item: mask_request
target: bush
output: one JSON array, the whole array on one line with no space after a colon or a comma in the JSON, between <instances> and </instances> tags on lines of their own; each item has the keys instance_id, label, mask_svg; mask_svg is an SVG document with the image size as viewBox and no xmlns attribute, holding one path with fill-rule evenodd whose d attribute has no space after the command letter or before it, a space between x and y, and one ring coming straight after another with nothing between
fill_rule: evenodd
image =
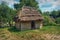
<instances>
[{"instance_id":1,"label":"bush","mask_svg":"<svg viewBox=\"0 0 60 40\"><path fill-rule=\"evenodd\" d=\"M56 18L56 23L59 24L60 24L60 17Z\"/></svg>"},{"instance_id":2,"label":"bush","mask_svg":"<svg viewBox=\"0 0 60 40\"><path fill-rule=\"evenodd\" d=\"M44 16L44 21L43 22L44 26L48 26L46 25L51 26L55 26L56 24L54 19L49 16Z\"/></svg>"},{"instance_id":3,"label":"bush","mask_svg":"<svg viewBox=\"0 0 60 40\"><path fill-rule=\"evenodd\" d=\"M21 30L18 30L14 25L12 28L11 26L8 30L11 32L19 32Z\"/></svg>"}]
</instances>

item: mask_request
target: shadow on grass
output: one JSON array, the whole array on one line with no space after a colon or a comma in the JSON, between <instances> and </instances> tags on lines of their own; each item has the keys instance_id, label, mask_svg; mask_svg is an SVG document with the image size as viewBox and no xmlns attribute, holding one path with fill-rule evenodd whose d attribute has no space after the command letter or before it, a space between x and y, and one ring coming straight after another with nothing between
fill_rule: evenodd
<instances>
[{"instance_id":1,"label":"shadow on grass","mask_svg":"<svg viewBox=\"0 0 60 40\"><path fill-rule=\"evenodd\" d=\"M10 27L8 30L11 32L20 32L21 30L16 29L16 27Z\"/></svg>"}]
</instances>

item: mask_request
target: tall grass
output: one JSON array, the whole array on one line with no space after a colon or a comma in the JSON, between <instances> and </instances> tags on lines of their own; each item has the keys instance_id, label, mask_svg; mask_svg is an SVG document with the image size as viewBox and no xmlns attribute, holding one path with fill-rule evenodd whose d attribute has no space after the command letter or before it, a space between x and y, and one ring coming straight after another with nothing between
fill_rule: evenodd
<instances>
[{"instance_id":1,"label":"tall grass","mask_svg":"<svg viewBox=\"0 0 60 40\"><path fill-rule=\"evenodd\" d=\"M4 28L0 28L0 38L6 40L49 40L47 39L46 38L43 34L49 34L60 35L60 26L43 26L42 29L30 30L20 31L15 28L16 27L7 28L9 27Z\"/></svg>"}]
</instances>

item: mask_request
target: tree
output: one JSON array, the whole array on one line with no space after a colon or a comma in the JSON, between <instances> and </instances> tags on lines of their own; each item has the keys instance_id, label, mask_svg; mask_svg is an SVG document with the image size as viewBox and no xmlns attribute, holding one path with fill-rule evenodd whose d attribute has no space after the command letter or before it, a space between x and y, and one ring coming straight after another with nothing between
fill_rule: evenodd
<instances>
[{"instance_id":1,"label":"tree","mask_svg":"<svg viewBox=\"0 0 60 40\"><path fill-rule=\"evenodd\" d=\"M14 4L14 8L18 10L22 8L24 6L29 6L33 7L38 8L38 2L35 0L20 0L19 2L21 3L17 4Z\"/></svg>"},{"instance_id":2,"label":"tree","mask_svg":"<svg viewBox=\"0 0 60 40\"><path fill-rule=\"evenodd\" d=\"M11 26L10 22L13 21L13 17L16 15L16 11L8 7L7 4L6 5L3 1L0 6L0 22L5 23L7 23L8 22L10 26Z\"/></svg>"},{"instance_id":3,"label":"tree","mask_svg":"<svg viewBox=\"0 0 60 40\"><path fill-rule=\"evenodd\" d=\"M50 15L51 16L54 18L57 18L59 15L59 11L52 11Z\"/></svg>"},{"instance_id":4,"label":"tree","mask_svg":"<svg viewBox=\"0 0 60 40\"><path fill-rule=\"evenodd\" d=\"M60 17L60 10L56 11L58 12L58 16L56 17Z\"/></svg>"},{"instance_id":5,"label":"tree","mask_svg":"<svg viewBox=\"0 0 60 40\"><path fill-rule=\"evenodd\" d=\"M6 14L8 14L9 7L3 2L0 4L0 22L1 22L1 24L5 23L5 22L7 22L7 19L6 19L7 18L7 15ZM2 26L2 25L1 26Z\"/></svg>"},{"instance_id":6,"label":"tree","mask_svg":"<svg viewBox=\"0 0 60 40\"><path fill-rule=\"evenodd\" d=\"M58 11L52 11L50 15L52 17L55 19L55 23L60 24L60 10L56 10Z\"/></svg>"},{"instance_id":7,"label":"tree","mask_svg":"<svg viewBox=\"0 0 60 40\"><path fill-rule=\"evenodd\" d=\"M60 24L60 17L56 18L56 23L59 24Z\"/></svg>"},{"instance_id":8,"label":"tree","mask_svg":"<svg viewBox=\"0 0 60 40\"><path fill-rule=\"evenodd\" d=\"M44 17L45 16L49 16L50 14L50 12L46 11L48 12L43 12Z\"/></svg>"},{"instance_id":9,"label":"tree","mask_svg":"<svg viewBox=\"0 0 60 40\"><path fill-rule=\"evenodd\" d=\"M13 22L14 21L13 18L14 18L16 14L16 10L10 9L9 10L9 11L7 15L7 21L11 27ZM11 24L11 22L12 22L12 23Z\"/></svg>"}]
</instances>

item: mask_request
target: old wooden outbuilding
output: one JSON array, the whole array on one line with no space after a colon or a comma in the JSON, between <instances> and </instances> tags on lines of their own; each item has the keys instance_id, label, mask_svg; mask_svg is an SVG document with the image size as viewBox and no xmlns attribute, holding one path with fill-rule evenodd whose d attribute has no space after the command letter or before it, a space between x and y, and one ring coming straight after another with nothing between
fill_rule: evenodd
<instances>
[{"instance_id":1,"label":"old wooden outbuilding","mask_svg":"<svg viewBox=\"0 0 60 40\"><path fill-rule=\"evenodd\" d=\"M15 18L16 28L20 30L24 30L33 29L37 29L42 27L43 18L40 13L39 11L38 13L38 10L32 7L26 6L22 7L22 11L21 9L17 14L18 14Z\"/></svg>"}]
</instances>

